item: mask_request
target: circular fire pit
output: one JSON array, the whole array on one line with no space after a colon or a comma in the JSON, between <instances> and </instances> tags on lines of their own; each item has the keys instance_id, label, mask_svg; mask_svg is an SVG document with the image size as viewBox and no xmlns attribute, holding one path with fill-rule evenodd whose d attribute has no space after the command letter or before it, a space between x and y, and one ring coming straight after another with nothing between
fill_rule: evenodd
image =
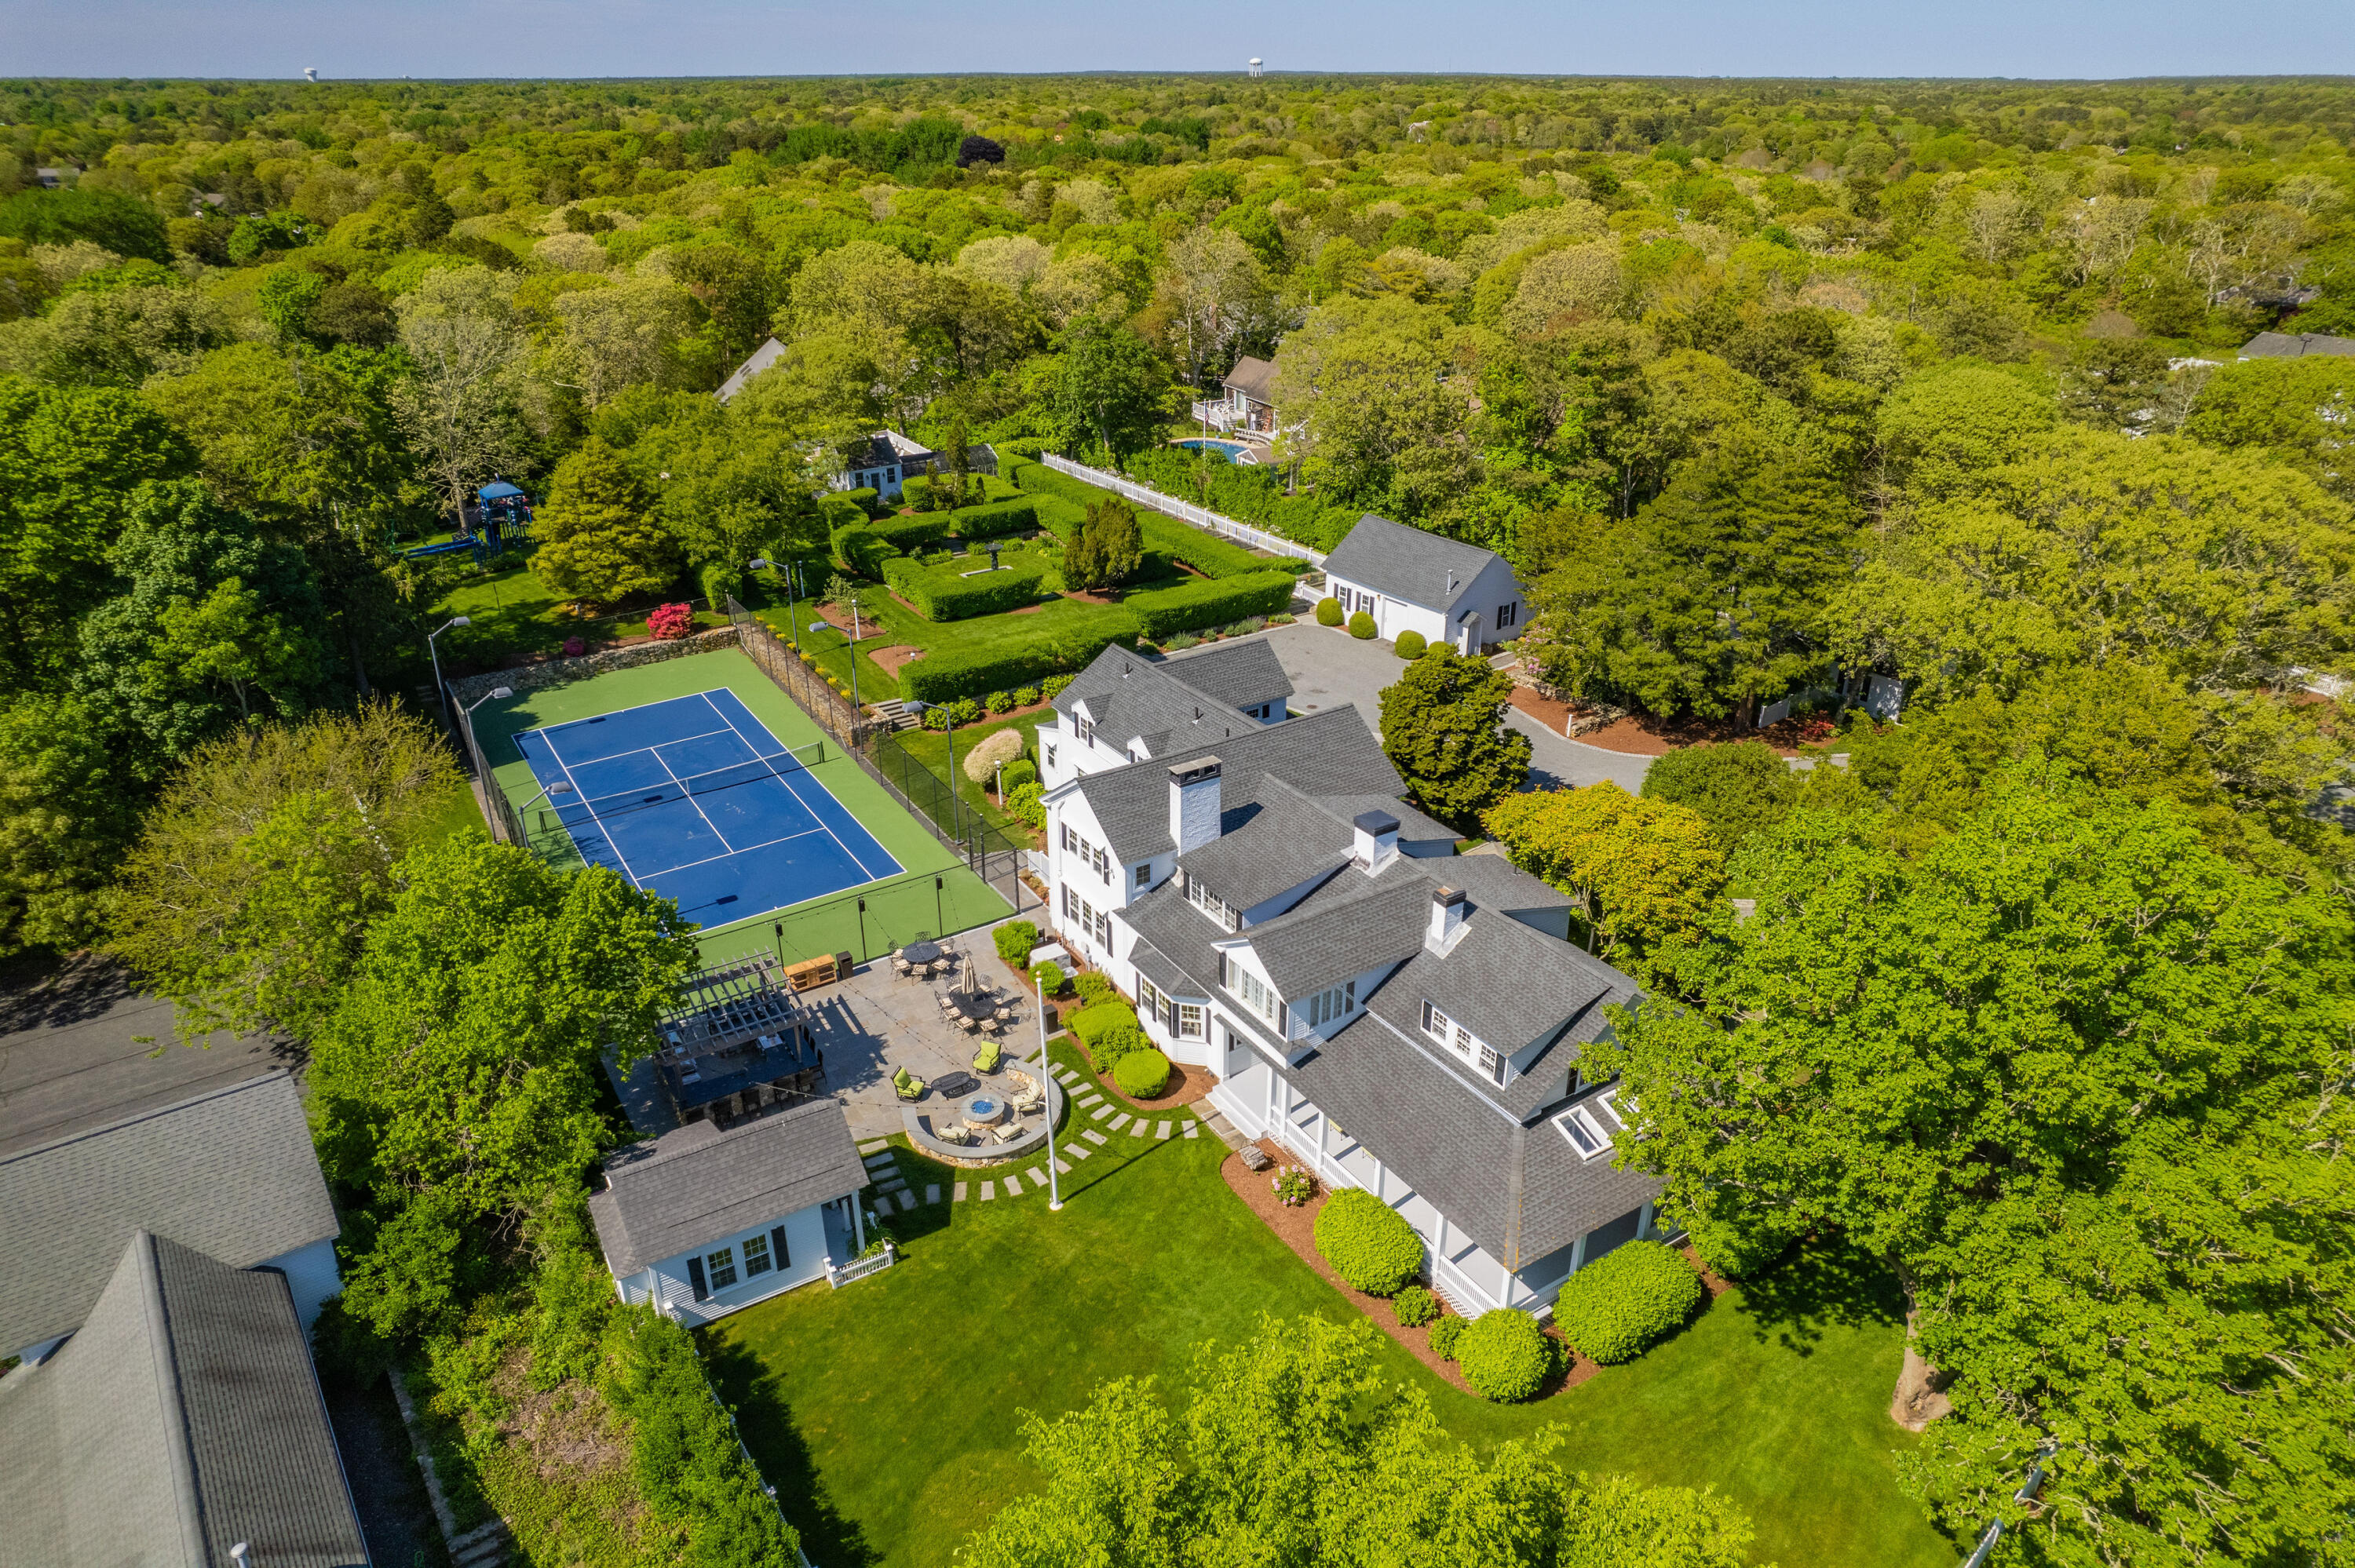
<instances>
[{"instance_id":1,"label":"circular fire pit","mask_svg":"<svg viewBox=\"0 0 2355 1568\"><path fill-rule=\"evenodd\" d=\"M1000 1099L987 1096L978 1096L968 1101L964 1108L964 1120L973 1124L993 1124L1003 1118L1006 1107Z\"/></svg>"}]
</instances>

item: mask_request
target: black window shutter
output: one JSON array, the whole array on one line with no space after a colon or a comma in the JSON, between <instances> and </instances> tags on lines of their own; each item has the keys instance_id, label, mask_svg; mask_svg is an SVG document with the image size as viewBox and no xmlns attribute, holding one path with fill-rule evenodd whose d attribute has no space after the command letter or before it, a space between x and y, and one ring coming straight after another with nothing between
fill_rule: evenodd
<instances>
[{"instance_id":1,"label":"black window shutter","mask_svg":"<svg viewBox=\"0 0 2355 1568\"><path fill-rule=\"evenodd\" d=\"M1219 978L1222 987L1230 984L1227 956L1223 950L1219 955Z\"/></svg>"},{"instance_id":2,"label":"black window shutter","mask_svg":"<svg viewBox=\"0 0 2355 1568\"><path fill-rule=\"evenodd\" d=\"M775 1266L781 1271L789 1266L791 1259L785 1225L781 1224L773 1228L771 1234L772 1245Z\"/></svg>"},{"instance_id":3,"label":"black window shutter","mask_svg":"<svg viewBox=\"0 0 2355 1568\"><path fill-rule=\"evenodd\" d=\"M699 1256L690 1256L687 1261L687 1269L694 1300L700 1302L706 1300L709 1295L702 1262Z\"/></svg>"}]
</instances>

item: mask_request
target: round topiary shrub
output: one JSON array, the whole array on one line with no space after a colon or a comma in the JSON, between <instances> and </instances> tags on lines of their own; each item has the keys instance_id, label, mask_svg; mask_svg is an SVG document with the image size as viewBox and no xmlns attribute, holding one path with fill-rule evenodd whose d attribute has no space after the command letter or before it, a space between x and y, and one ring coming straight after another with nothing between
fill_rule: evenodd
<instances>
[{"instance_id":1,"label":"round topiary shrub","mask_svg":"<svg viewBox=\"0 0 2355 1568\"><path fill-rule=\"evenodd\" d=\"M1419 657L1427 651L1429 645L1426 638L1418 631L1408 630L1400 634L1394 643L1394 651L1399 657L1404 660L1411 660Z\"/></svg>"},{"instance_id":2,"label":"round topiary shrub","mask_svg":"<svg viewBox=\"0 0 2355 1568\"><path fill-rule=\"evenodd\" d=\"M1377 634L1377 625L1373 617L1368 611L1359 610L1350 615L1348 621L1348 633L1354 638L1360 641L1372 640Z\"/></svg>"},{"instance_id":3,"label":"round topiary shrub","mask_svg":"<svg viewBox=\"0 0 2355 1568\"><path fill-rule=\"evenodd\" d=\"M1399 1322L1404 1327L1416 1327L1430 1321L1439 1314L1439 1304L1433 1293L1422 1286L1411 1286L1400 1291L1392 1299L1393 1309Z\"/></svg>"},{"instance_id":4,"label":"round topiary shrub","mask_svg":"<svg viewBox=\"0 0 2355 1568\"><path fill-rule=\"evenodd\" d=\"M1073 982L1075 991L1084 1002L1091 1006L1104 1001L1113 994L1114 988L1108 979L1100 972L1089 971L1076 976Z\"/></svg>"},{"instance_id":5,"label":"round topiary shrub","mask_svg":"<svg viewBox=\"0 0 2355 1568\"><path fill-rule=\"evenodd\" d=\"M1429 1344L1433 1352L1444 1360L1454 1360L1458 1344L1466 1327L1465 1319L1458 1316L1447 1315L1439 1318L1432 1323L1429 1332Z\"/></svg>"},{"instance_id":6,"label":"round topiary shrub","mask_svg":"<svg viewBox=\"0 0 2355 1568\"><path fill-rule=\"evenodd\" d=\"M1564 1285L1555 1305L1554 1320L1562 1336L1580 1351L1597 1362L1611 1364L1628 1361L1683 1323L1700 1305L1705 1292L1700 1277L1680 1254L1656 1241L1630 1241L1576 1272Z\"/></svg>"},{"instance_id":7,"label":"round topiary shrub","mask_svg":"<svg viewBox=\"0 0 2355 1568\"><path fill-rule=\"evenodd\" d=\"M1135 1099L1150 1099L1161 1094L1167 1086L1171 1067L1170 1061L1158 1050L1148 1045L1139 1049L1132 1049L1120 1057L1113 1071L1114 1086L1124 1095Z\"/></svg>"},{"instance_id":8,"label":"round topiary shrub","mask_svg":"<svg viewBox=\"0 0 2355 1568\"><path fill-rule=\"evenodd\" d=\"M1329 627L1338 627L1344 622L1344 613L1337 598L1328 597L1316 603L1316 617L1320 625Z\"/></svg>"},{"instance_id":9,"label":"round topiary shrub","mask_svg":"<svg viewBox=\"0 0 2355 1568\"><path fill-rule=\"evenodd\" d=\"M1468 1385L1486 1398L1497 1403L1515 1403L1533 1397L1552 1370L1553 1355L1549 1342L1534 1319L1523 1312L1501 1308L1483 1314L1463 1331L1455 1347L1455 1357Z\"/></svg>"},{"instance_id":10,"label":"round topiary shrub","mask_svg":"<svg viewBox=\"0 0 2355 1568\"><path fill-rule=\"evenodd\" d=\"M1003 788L1009 793L1024 785L1035 782L1038 777L1036 765L1028 758L1018 758L1006 765L999 776Z\"/></svg>"},{"instance_id":11,"label":"round topiary shrub","mask_svg":"<svg viewBox=\"0 0 2355 1568\"><path fill-rule=\"evenodd\" d=\"M1060 995L1065 983L1064 972L1060 966L1050 960L1041 963L1032 969L1030 978L1048 998Z\"/></svg>"},{"instance_id":12,"label":"round topiary shrub","mask_svg":"<svg viewBox=\"0 0 2355 1568\"><path fill-rule=\"evenodd\" d=\"M1314 1228L1315 1246L1350 1287L1373 1296L1390 1297L1414 1279L1424 1264L1423 1242L1408 1222L1370 1192L1349 1187L1336 1192L1318 1213Z\"/></svg>"},{"instance_id":13,"label":"round topiary shrub","mask_svg":"<svg viewBox=\"0 0 2355 1568\"><path fill-rule=\"evenodd\" d=\"M1142 1029L1134 1023L1121 1023L1100 1034L1089 1044L1089 1052L1099 1071L1112 1071L1118 1082L1117 1068L1128 1054L1148 1049L1150 1041Z\"/></svg>"}]
</instances>

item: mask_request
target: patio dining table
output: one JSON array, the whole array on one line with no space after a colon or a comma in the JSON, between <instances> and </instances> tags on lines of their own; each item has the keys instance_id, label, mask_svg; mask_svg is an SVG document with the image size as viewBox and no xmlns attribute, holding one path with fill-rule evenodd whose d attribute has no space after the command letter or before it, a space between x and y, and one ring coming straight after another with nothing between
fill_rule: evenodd
<instances>
[{"instance_id":1,"label":"patio dining table","mask_svg":"<svg viewBox=\"0 0 2355 1568\"><path fill-rule=\"evenodd\" d=\"M911 964L929 964L943 956L943 949L937 942L926 940L911 943L900 949L900 955Z\"/></svg>"}]
</instances>

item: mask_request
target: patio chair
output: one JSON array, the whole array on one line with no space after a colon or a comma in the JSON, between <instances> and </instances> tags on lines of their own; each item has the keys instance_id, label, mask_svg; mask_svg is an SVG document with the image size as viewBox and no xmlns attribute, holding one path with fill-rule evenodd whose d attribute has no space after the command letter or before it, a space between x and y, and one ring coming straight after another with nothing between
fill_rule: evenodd
<instances>
[{"instance_id":1,"label":"patio chair","mask_svg":"<svg viewBox=\"0 0 2355 1568\"><path fill-rule=\"evenodd\" d=\"M1002 1048L996 1039L986 1039L972 1062L975 1071L986 1075L996 1072L1002 1058Z\"/></svg>"},{"instance_id":2,"label":"patio chair","mask_svg":"<svg viewBox=\"0 0 2355 1568\"><path fill-rule=\"evenodd\" d=\"M904 957L895 953L891 959L892 967L897 975L903 979L912 976L913 965Z\"/></svg>"},{"instance_id":3,"label":"patio chair","mask_svg":"<svg viewBox=\"0 0 2355 1568\"><path fill-rule=\"evenodd\" d=\"M978 1022L968 1015L958 1013L955 1018L956 1024L964 1032L970 1034L975 1033L978 1028Z\"/></svg>"},{"instance_id":4,"label":"patio chair","mask_svg":"<svg viewBox=\"0 0 2355 1568\"><path fill-rule=\"evenodd\" d=\"M914 1101L920 1098L929 1086L926 1081L916 1077L903 1066L896 1071L893 1080L893 1086L896 1094L901 1100Z\"/></svg>"},{"instance_id":5,"label":"patio chair","mask_svg":"<svg viewBox=\"0 0 2355 1568\"><path fill-rule=\"evenodd\" d=\"M1024 1135L1025 1129L1016 1123L1010 1122L993 1129L993 1135L996 1140L1000 1143L1009 1142Z\"/></svg>"}]
</instances>

